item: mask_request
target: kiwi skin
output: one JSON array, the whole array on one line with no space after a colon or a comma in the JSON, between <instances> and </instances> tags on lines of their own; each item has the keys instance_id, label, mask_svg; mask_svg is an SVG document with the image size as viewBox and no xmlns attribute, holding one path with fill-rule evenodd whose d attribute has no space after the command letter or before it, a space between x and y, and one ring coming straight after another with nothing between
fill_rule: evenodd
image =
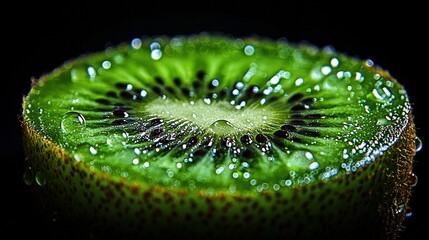
<instances>
[{"instance_id":1,"label":"kiwi skin","mask_svg":"<svg viewBox=\"0 0 429 240\"><path fill-rule=\"evenodd\" d=\"M199 239L258 237L269 239L280 237L292 237L296 239L318 238L341 239L397 239L403 230L403 223L406 216L412 186L414 182L412 171L416 134L411 111L408 116L408 123L395 144L376 158L374 162L350 174L341 175L327 182L320 182L312 185L292 187L290 191L275 191L231 193L225 191L209 192L202 190L195 192L168 189L160 186L139 182L127 181L90 168L89 162L77 162L64 150L37 133L22 117L23 140L26 157L26 165L31 167L33 174L42 176L44 184L31 184L36 202L48 221L56 214L56 219L66 231L59 234L70 234L79 238L138 238L161 239L172 237ZM376 70L385 77L395 81L388 73L382 70ZM23 117L26 106L24 97L22 108ZM41 78L40 82L32 84L39 84L45 80Z\"/></svg>"}]
</instances>

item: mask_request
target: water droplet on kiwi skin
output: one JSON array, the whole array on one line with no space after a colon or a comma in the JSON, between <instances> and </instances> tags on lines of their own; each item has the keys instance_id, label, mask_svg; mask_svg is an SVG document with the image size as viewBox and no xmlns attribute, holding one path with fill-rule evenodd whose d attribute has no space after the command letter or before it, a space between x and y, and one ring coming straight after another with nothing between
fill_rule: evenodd
<instances>
[{"instance_id":1,"label":"water droplet on kiwi skin","mask_svg":"<svg viewBox=\"0 0 429 240\"><path fill-rule=\"evenodd\" d=\"M416 135L415 142L415 152L419 152L422 148L423 147L423 143L421 139L417 136Z\"/></svg>"},{"instance_id":2,"label":"water droplet on kiwi skin","mask_svg":"<svg viewBox=\"0 0 429 240\"><path fill-rule=\"evenodd\" d=\"M35 175L35 180L37 184L38 185L42 187L46 185L46 179L44 175L41 171L37 171Z\"/></svg>"}]
</instances>

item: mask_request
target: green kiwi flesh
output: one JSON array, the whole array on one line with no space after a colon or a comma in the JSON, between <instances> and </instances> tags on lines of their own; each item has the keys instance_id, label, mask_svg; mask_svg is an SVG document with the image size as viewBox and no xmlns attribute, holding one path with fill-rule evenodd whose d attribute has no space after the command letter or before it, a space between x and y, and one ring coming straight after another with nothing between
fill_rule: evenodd
<instances>
[{"instance_id":1,"label":"green kiwi flesh","mask_svg":"<svg viewBox=\"0 0 429 240\"><path fill-rule=\"evenodd\" d=\"M172 237L269 237L281 236L342 238L346 236L357 237L395 239L401 231L415 177L412 172L415 132L410 103L405 90L388 72L374 65L372 61L349 57L330 48L319 49L313 46L259 38L238 38L200 34L192 36L137 38L125 44L70 61L34 82L29 94L24 98L22 117L27 168L25 178L45 211L54 212L65 222L76 224L80 232L101 236L126 236L155 238Z\"/></svg>"}]
</instances>

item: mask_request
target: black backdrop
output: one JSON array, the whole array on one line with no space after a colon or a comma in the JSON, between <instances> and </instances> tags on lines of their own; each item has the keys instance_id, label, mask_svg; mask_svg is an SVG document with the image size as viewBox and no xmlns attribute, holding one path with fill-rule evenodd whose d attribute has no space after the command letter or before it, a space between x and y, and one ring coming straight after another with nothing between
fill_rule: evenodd
<instances>
[{"instance_id":1,"label":"black backdrop","mask_svg":"<svg viewBox=\"0 0 429 240\"><path fill-rule=\"evenodd\" d=\"M422 6L411 5L406 3L378 5L361 1L348 4L341 2L306 1L277 4L264 1L258 2L229 3L213 2L196 2L190 5L179 1L173 5L165 2L109 2L93 3L74 1L45 5L16 2L8 6L2 6L0 37L2 41L0 57L4 60L1 66L2 101L6 107L1 110L1 146L2 161L0 170L1 182L0 236L11 233L16 237L43 237L49 240L51 236L38 221L35 209L29 200L29 193L22 179L24 157L22 152L20 124L18 118L22 96L29 91L31 77L39 77L60 65L65 61L85 53L102 50L107 47L145 35L164 35L189 34L203 32L217 32L231 34L238 37L252 35L274 38L286 37L290 42L306 41L320 47L331 45L337 50L360 58L371 59L378 65L386 69L405 86L414 107L415 118L418 134L424 144L428 142L428 129L425 125L425 105L427 101L422 99L426 89L427 74L428 70L420 56L426 57L427 46L423 38L424 28ZM429 185L425 170L428 165L426 146L416 155L415 172L419 179L414 191L411 203L413 215L405 221L407 229L403 239L418 239L425 235L425 228L429 228L426 189Z\"/></svg>"}]
</instances>

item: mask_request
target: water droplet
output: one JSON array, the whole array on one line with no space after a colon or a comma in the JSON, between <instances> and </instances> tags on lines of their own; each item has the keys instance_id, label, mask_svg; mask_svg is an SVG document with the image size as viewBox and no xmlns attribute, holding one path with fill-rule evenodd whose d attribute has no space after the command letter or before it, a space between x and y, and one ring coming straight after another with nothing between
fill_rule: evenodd
<instances>
[{"instance_id":1,"label":"water droplet","mask_svg":"<svg viewBox=\"0 0 429 240\"><path fill-rule=\"evenodd\" d=\"M415 152L418 152L422 149L423 145L422 140L418 137L416 137L415 140Z\"/></svg>"},{"instance_id":2,"label":"water droplet","mask_svg":"<svg viewBox=\"0 0 429 240\"><path fill-rule=\"evenodd\" d=\"M365 65L368 67L373 67L374 66L374 62L370 59L368 59L367 61L366 59Z\"/></svg>"},{"instance_id":3,"label":"water droplet","mask_svg":"<svg viewBox=\"0 0 429 240\"><path fill-rule=\"evenodd\" d=\"M135 49L140 49L142 45L142 43L141 39L137 38L133 38L135 39L132 39L131 43L131 47Z\"/></svg>"},{"instance_id":4,"label":"water droplet","mask_svg":"<svg viewBox=\"0 0 429 240\"><path fill-rule=\"evenodd\" d=\"M325 66L321 68L321 70L322 74L326 76L327 75L330 73L331 73L332 69L331 71L331 67L327 66Z\"/></svg>"},{"instance_id":5,"label":"water droplet","mask_svg":"<svg viewBox=\"0 0 429 240\"><path fill-rule=\"evenodd\" d=\"M60 123L60 127L63 132L64 133L68 134L69 133L73 133L77 131L78 129L82 130L81 129L86 126L86 122L84 116L81 114L77 112L67 112L63 117Z\"/></svg>"},{"instance_id":6,"label":"water droplet","mask_svg":"<svg viewBox=\"0 0 429 240\"><path fill-rule=\"evenodd\" d=\"M147 91L145 90L141 90L140 92L140 96L144 98L145 97L147 96Z\"/></svg>"},{"instance_id":7,"label":"water droplet","mask_svg":"<svg viewBox=\"0 0 429 240\"><path fill-rule=\"evenodd\" d=\"M158 42L152 42L149 47L150 47L151 52L152 51L158 49L162 48L161 47L160 43Z\"/></svg>"},{"instance_id":8,"label":"water droplet","mask_svg":"<svg viewBox=\"0 0 429 240\"><path fill-rule=\"evenodd\" d=\"M102 62L102 67L105 69L110 69L111 65L110 61L106 61L108 60Z\"/></svg>"},{"instance_id":9,"label":"water droplet","mask_svg":"<svg viewBox=\"0 0 429 240\"><path fill-rule=\"evenodd\" d=\"M209 129L215 133L222 135L227 134L233 132L230 130L234 130L235 128L229 121L225 120L218 120L216 121L210 125Z\"/></svg>"},{"instance_id":10,"label":"water droplet","mask_svg":"<svg viewBox=\"0 0 429 240\"><path fill-rule=\"evenodd\" d=\"M89 150L92 155L96 155L97 154L97 150L92 146L91 147L90 145Z\"/></svg>"},{"instance_id":11,"label":"water droplet","mask_svg":"<svg viewBox=\"0 0 429 240\"><path fill-rule=\"evenodd\" d=\"M214 79L211 81L211 85L214 87L215 87L219 86L219 82L220 83L218 79Z\"/></svg>"},{"instance_id":12,"label":"water droplet","mask_svg":"<svg viewBox=\"0 0 429 240\"><path fill-rule=\"evenodd\" d=\"M140 161L139 160L138 158L134 158L132 161L133 166L134 165L138 165Z\"/></svg>"},{"instance_id":13,"label":"water droplet","mask_svg":"<svg viewBox=\"0 0 429 240\"><path fill-rule=\"evenodd\" d=\"M40 186L45 186L46 184L46 179L44 175L43 176L42 172L38 171L35 176L35 179L36 183Z\"/></svg>"},{"instance_id":14,"label":"water droplet","mask_svg":"<svg viewBox=\"0 0 429 240\"><path fill-rule=\"evenodd\" d=\"M313 160L314 158L313 154L312 153L307 151L306 153L305 151L305 157L309 160Z\"/></svg>"},{"instance_id":15,"label":"water droplet","mask_svg":"<svg viewBox=\"0 0 429 240\"><path fill-rule=\"evenodd\" d=\"M152 51L151 52L151 58L154 60L159 60L162 56L162 51L160 49L156 49Z\"/></svg>"},{"instance_id":16,"label":"water droplet","mask_svg":"<svg viewBox=\"0 0 429 240\"><path fill-rule=\"evenodd\" d=\"M253 55L255 50L253 46L251 45L246 45L244 49L244 53L248 56L249 56Z\"/></svg>"},{"instance_id":17,"label":"water droplet","mask_svg":"<svg viewBox=\"0 0 429 240\"><path fill-rule=\"evenodd\" d=\"M31 166L27 166L24 171L23 178L25 184L27 185L31 185L33 183L35 176L34 177L34 172Z\"/></svg>"},{"instance_id":18,"label":"water droplet","mask_svg":"<svg viewBox=\"0 0 429 240\"><path fill-rule=\"evenodd\" d=\"M297 80L296 78L295 85L297 86L301 86L302 85L304 81L303 78L298 78Z\"/></svg>"},{"instance_id":19,"label":"water droplet","mask_svg":"<svg viewBox=\"0 0 429 240\"><path fill-rule=\"evenodd\" d=\"M204 98L204 100L203 100L206 104L210 105L211 103L211 99L209 98Z\"/></svg>"},{"instance_id":20,"label":"water droplet","mask_svg":"<svg viewBox=\"0 0 429 240\"><path fill-rule=\"evenodd\" d=\"M122 146L126 144L128 140L128 133L125 133L127 132L121 130L121 131L114 133L106 139L106 142L109 147L113 147Z\"/></svg>"},{"instance_id":21,"label":"water droplet","mask_svg":"<svg viewBox=\"0 0 429 240\"><path fill-rule=\"evenodd\" d=\"M91 66L87 68L87 71L88 75L90 78L91 79L95 78L96 74L96 71L94 67Z\"/></svg>"},{"instance_id":22,"label":"water droplet","mask_svg":"<svg viewBox=\"0 0 429 240\"><path fill-rule=\"evenodd\" d=\"M413 215L411 209L409 208L407 208L405 215L406 218L409 218Z\"/></svg>"},{"instance_id":23,"label":"water droplet","mask_svg":"<svg viewBox=\"0 0 429 240\"><path fill-rule=\"evenodd\" d=\"M319 166L318 162L312 162L309 166L310 170L314 170L318 168Z\"/></svg>"},{"instance_id":24,"label":"water droplet","mask_svg":"<svg viewBox=\"0 0 429 240\"><path fill-rule=\"evenodd\" d=\"M337 67L339 65L339 61L338 58L332 58L330 62L331 66L333 67Z\"/></svg>"}]
</instances>

